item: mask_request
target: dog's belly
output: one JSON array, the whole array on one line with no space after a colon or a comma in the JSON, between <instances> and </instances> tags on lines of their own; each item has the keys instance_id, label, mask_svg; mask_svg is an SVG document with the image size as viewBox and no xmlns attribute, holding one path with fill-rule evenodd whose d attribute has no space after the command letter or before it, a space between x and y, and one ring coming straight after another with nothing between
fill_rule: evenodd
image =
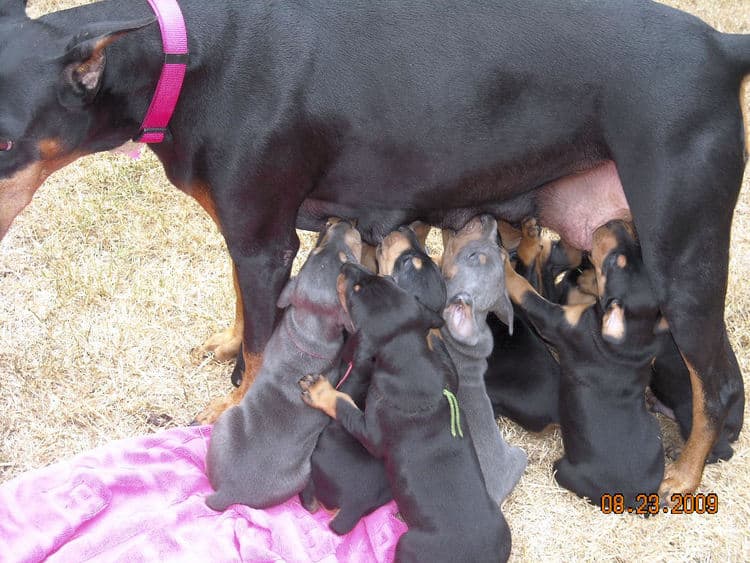
<instances>
[{"instance_id":1,"label":"dog's belly","mask_svg":"<svg viewBox=\"0 0 750 563\"><path fill-rule=\"evenodd\" d=\"M537 217L542 225L555 231L565 240L580 250L591 250L593 233L596 229L612 219L632 220L631 214L615 164L610 160L595 168L548 183L536 192Z\"/></svg>"},{"instance_id":2,"label":"dog's belly","mask_svg":"<svg viewBox=\"0 0 750 563\"><path fill-rule=\"evenodd\" d=\"M330 215L359 221L358 226L364 241L376 245L387 234L401 225L420 219L440 228L459 229L474 216L483 213L489 213L499 218L516 223L530 216L537 216L541 224L555 231L570 244L582 250L590 250L593 231L611 219L630 219L630 212L614 162L607 161L593 168L555 180L534 191L519 195L503 202L492 202L470 207L462 207L442 209L385 209L363 205L356 206L314 199L306 200L298 213L297 228L317 231Z\"/></svg>"}]
</instances>

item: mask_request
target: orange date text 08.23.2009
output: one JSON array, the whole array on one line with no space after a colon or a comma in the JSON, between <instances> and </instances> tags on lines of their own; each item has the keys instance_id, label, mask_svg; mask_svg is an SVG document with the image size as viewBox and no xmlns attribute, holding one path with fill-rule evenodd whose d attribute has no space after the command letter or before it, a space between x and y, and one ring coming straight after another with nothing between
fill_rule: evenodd
<instances>
[{"instance_id":1,"label":"orange date text 08.23.2009","mask_svg":"<svg viewBox=\"0 0 750 563\"><path fill-rule=\"evenodd\" d=\"M715 493L701 494L671 494L669 507L661 502L658 494L639 494L635 496L636 504L630 507L626 506L624 500L624 495L617 493L606 493L601 496L600 503L602 514L620 514L627 513L641 515L654 515L659 513L680 514L716 514L718 510L718 497Z\"/></svg>"}]
</instances>

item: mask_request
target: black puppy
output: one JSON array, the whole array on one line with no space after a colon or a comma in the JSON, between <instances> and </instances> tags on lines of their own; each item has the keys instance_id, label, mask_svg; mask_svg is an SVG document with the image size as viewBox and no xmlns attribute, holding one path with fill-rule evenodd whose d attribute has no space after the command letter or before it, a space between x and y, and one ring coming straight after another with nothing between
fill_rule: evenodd
<instances>
[{"instance_id":1,"label":"black puppy","mask_svg":"<svg viewBox=\"0 0 750 563\"><path fill-rule=\"evenodd\" d=\"M316 499L327 509L340 508L328 526L338 534L347 534L361 518L389 501L393 498L382 460L375 458L336 420L331 421L319 438L311 459L311 480L300 495L303 506L312 511L317 507ZM423 305L439 314L447 295L439 269L426 253L413 228L402 227L386 237L376 250L379 271L389 274L399 287L416 296ZM364 409L366 396L374 366L373 360L364 350L357 356L361 334L357 333L349 338L342 353L341 384L336 388L351 397L360 409Z\"/></svg>"},{"instance_id":2,"label":"black puppy","mask_svg":"<svg viewBox=\"0 0 750 563\"><path fill-rule=\"evenodd\" d=\"M557 348L561 365L560 416L565 456L555 463L557 482L597 505L605 493L622 493L627 507L636 506L636 495L657 493L664 471L664 456L658 423L645 407L644 393L650 377L650 365L658 350L656 331L660 320L659 308L642 265L640 251L628 224L613 220L595 231L592 259L596 269L599 300L595 305L560 306L544 299L516 272L506 265L506 285L512 300L521 307L540 334Z\"/></svg>"},{"instance_id":3,"label":"black puppy","mask_svg":"<svg viewBox=\"0 0 750 563\"><path fill-rule=\"evenodd\" d=\"M323 376L307 376L300 381L305 402L335 418L374 455L383 458L394 497L409 528L399 541L396 552L396 561L499 561L508 559L511 542L509 528L501 512L488 495L467 425L462 424L462 413L455 397L457 382L453 373L445 368L440 356L432 351L428 339L429 331L442 325L441 318L387 278L372 275L361 268L344 266L339 286L342 303L361 338L360 347L367 346L375 365L363 413L346 394L335 391Z\"/></svg>"},{"instance_id":4,"label":"black puppy","mask_svg":"<svg viewBox=\"0 0 750 563\"><path fill-rule=\"evenodd\" d=\"M560 367L547 346L529 323L523 310L514 304L513 330L511 335L507 328L494 314L488 317L487 322L492 333L494 344L485 375L485 385L496 416L506 416L526 429L536 432L541 431L550 424L559 422L559 407ZM575 263L575 258L561 243L542 238L536 219L529 219L523 222L521 229L512 231L508 224L500 224L502 239L515 258L515 271L524 278L541 294L549 299L552 292L556 296L562 293L554 282L557 276Z\"/></svg>"}]
</instances>

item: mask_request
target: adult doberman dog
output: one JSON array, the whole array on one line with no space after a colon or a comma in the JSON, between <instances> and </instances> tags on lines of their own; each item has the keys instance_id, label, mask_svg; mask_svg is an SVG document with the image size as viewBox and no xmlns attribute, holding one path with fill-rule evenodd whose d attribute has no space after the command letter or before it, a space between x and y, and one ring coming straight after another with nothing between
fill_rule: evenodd
<instances>
[{"instance_id":1,"label":"adult doberman dog","mask_svg":"<svg viewBox=\"0 0 750 563\"><path fill-rule=\"evenodd\" d=\"M236 326L210 345L226 356L244 342L244 387L250 384L278 315L276 304L299 245L294 225L316 231L329 215L357 220L365 242L373 243L395 227L417 219L456 229L481 212L515 222L534 215L574 246L589 250L593 230L613 218L631 216L639 233L647 272L689 370L694 399L692 432L681 455L665 474L664 491L694 491L731 399L743 400L741 375L724 324L730 226L743 174L743 128L738 92L750 66L750 36L722 34L692 16L648 0L505 0L465 6L443 0L407 0L376 5L363 0L276 2L179 0L188 30L190 55L183 90L164 142L152 146L172 183L198 200L218 223L234 264L238 309ZM0 0L0 237L48 175L82 155L116 147L137 134L160 75L163 59L160 31L146 0L108 0L30 20L24 12L25 0Z\"/></svg>"}]
</instances>

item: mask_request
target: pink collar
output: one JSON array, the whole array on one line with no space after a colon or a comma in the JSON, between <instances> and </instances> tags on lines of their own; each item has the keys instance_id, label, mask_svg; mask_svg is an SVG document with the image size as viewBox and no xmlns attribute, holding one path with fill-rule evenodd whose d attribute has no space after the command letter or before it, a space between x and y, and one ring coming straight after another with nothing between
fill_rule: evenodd
<instances>
[{"instance_id":1,"label":"pink collar","mask_svg":"<svg viewBox=\"0 0 750 563\"><path fill-rule=\"evenodd\" d=\"M148 0L158 20L162 37L164 57L164 63L155 93L142 124L139 132L133 141L147 143L159 143L164 140L168 125L173 113L181 91L189 56L186 27L181 10L176 0Z\"/></svg>"}]
</instances>

